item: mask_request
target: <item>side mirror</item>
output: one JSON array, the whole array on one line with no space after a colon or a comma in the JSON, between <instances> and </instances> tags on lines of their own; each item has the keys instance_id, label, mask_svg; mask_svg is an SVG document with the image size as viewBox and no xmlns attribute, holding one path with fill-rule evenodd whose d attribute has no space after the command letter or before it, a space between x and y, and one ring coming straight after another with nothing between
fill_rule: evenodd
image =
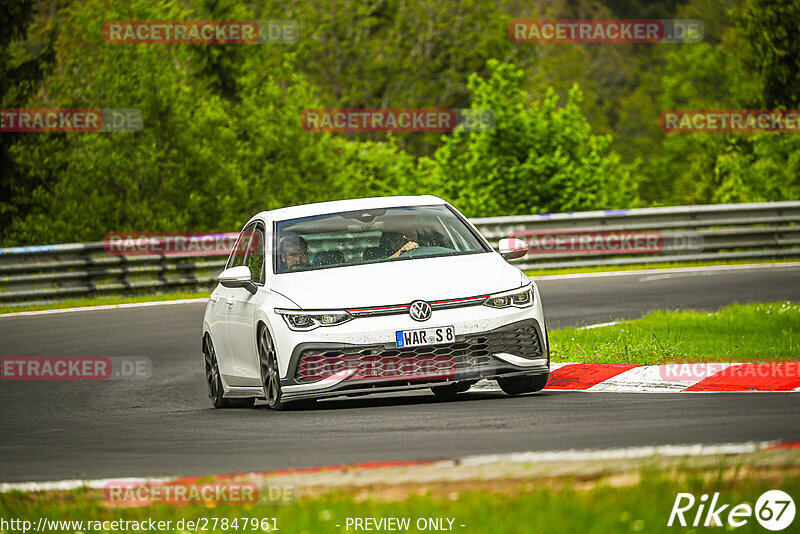
<instances>
[{"instance_id":1,"label":"side mirror","mask_svg":"<svg viewBox=\"0 0 800 534\"><path fill-rule=\"evenodd\" d=\"M522 240L514 238L504 238L499 241L499 247L498 245L499 252L503 258L509 260L523 257L528 251L528 243Z\"/></svg>"},{"instance_id":2,"label":"side mirror","mask_svg":"<svg viewBox=\"0 0 800 534\"><path fill-rule=\"evenodd\" d=\"M220 284L229 288L246 288L251 294L255 294L257 289L256 285L252 281L250 269L246 266L237 266L224 270L218 277Z\"/></svg>"}]
</instances>

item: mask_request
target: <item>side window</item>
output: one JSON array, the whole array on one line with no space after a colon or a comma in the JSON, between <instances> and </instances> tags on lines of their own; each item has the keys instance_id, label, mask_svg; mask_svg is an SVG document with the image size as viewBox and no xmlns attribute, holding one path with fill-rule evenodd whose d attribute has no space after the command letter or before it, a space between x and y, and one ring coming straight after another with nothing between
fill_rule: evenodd
<instances>
[{"instance_id":1,"label":"side window","mask_svg":"<svg viewBox=\"0 0 800 534\"><path fill-rule=\"evenodd\" d=\"M252 232L252 236L247 251L244 264L248 266L251 272L252 280L258 284L265 284L265 271L264 267L265 253L265 241L264 229L261 224L257 224Z\"/></svg>"},{"instance_id":2,"label":"side window","mask_svg":"<svg viewBox=\"0 0 800 534\"><path fill-rule=\"evenodd\" d=\"M245 265L246 254L249 249L251 239L254 234L257 222L254 222L243 229L229 258L226 268L236 267L238 266Z\"/></svg>"}]
</instances>

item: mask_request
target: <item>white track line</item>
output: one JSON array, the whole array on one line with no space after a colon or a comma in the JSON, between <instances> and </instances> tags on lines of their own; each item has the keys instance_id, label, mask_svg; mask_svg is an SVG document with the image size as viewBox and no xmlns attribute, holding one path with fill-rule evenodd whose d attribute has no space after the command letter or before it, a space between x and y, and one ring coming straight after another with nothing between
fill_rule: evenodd
<instances>
[{"instance_id":1,"label":"white track line","mask_svg":"<svg viewBox=\"0 0 800 534\"><path fill-rule=\"evenodd\" d=\"M560 275L530 276L528 277L536 281L561 280L599 277L620 276L645 276L649 275L683 273L723 271L749 270L762 269L787 268L796 268L800 267L800 262L783 262L779 263L753 264L709 266L703 267L669 268L598 272L564 274Z\"/></svg>"},{"instance_id":2,"label":"white track line","mask_svg":"<svg viewBox=\"0 0 800 534\"><path fill-rule=\"evenodd\" d=\"M582 330L598 328L603 327L616 325L621 323L623 321L611 321L613 322L608 322L589 325L577 328L577 330Z\"/></svg>"},{"instance_id":3,"label":"white track line","mask_svg":"<svg viewBox=\"0 0 800 534\"><path fill-rule=\"evenodd\" d=\"M0 314L0 318L9 317L44 315L78 312L83 312L134 308L193 303L204 303L208 302L208 298L201 298L197 299L185 299L158 301L131 303L70 308L8 313L4 314Z\"/></svg>"}]
</instances>

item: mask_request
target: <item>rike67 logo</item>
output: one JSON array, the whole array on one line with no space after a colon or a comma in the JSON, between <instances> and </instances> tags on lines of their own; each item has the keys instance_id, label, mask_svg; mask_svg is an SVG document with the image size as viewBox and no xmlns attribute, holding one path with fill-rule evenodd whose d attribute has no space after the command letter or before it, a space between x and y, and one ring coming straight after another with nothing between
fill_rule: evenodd
<instances>
[{"instance_id":1,"label":"rike67 logo","mask_svg":"<svg viewBox=\"0 0 800 534\"><path fill-rule=\"evenodd\" d=\"M791 496L781 490L771 490L762 494L757 500L754 506L747 502L734 505L723 502L718 492L714 493L709 500L709 494L703 494L698 500L692 493L678 493L672 508L667 525L672 526L713 527L726 526L728 530L746 525L750 521L754 518L763 528L773 531L782 531L791 525L795 517L796 511L795 504Z\"/></svg>"}]
</instances>

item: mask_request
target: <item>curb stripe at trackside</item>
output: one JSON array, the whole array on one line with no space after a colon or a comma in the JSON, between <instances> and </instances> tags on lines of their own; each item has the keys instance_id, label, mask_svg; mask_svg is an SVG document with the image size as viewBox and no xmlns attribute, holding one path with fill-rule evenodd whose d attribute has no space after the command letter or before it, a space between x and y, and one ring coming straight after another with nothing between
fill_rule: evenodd
<instances>
[{"instance_id":1,"label":"curb stripe at trackside","mask_svg":"<svg viewBox=\"0 0 800 534\"><path fill-rule=\"evenodd\" d=\"M316 473L358 473L377 469L396 468L410 468L403 472L403 482L416 480L414 468L437 467L447 469L462 466L481 466L500 462L517 463L532 463L588 461L647 458L656 455L667 457L678 457L741 454L782 449L800 448L800 442L769 442L756 442L711 444L683 444L601 449L582 449L518 452L469 456L456 459L396 461L377 461L346 465L336 465L291 469L268 472L249 472L230 474L197 476L180 478L140 478L85 480L69 480L48 482L0 483L0 493L15 491L31 492L42 491L64 491L82 488L103 489L109 484L120 484L145 485L149 483L191 484L201 480L213 480L218 481L283 477ZM430 480L430 474L423 473L423 479Z\"/></svg>"},{"instance_id":2,"label":"curb stripe at trackside","mask_svg":"<svg viewBox=\"0 0 800 534\"><path fill-rule=\"evenodd\" d=\"M736 364L716 364L712 365L693 366L691 376L681 379L679 372L671 373L670 370L677 370L675 366L646 365L636 366L605 381L592 387L590 391L623 392L653 392L682 391L706 378L717 374L722 370Z\"/></svg>"},{"instance_id":3,"label":"curb stripe at trackside","mask_svg":"<svg viewBox=\"0 0 800 534\"><path fill-rule=\"evenodd\" d=\"M723 391L727 392L738 391L793 391L800 387L800 362L760 362L734 365L702 380L686 388L686 391Z\"/></svg>"},{"instance_id":4,"label":"curb stripe at trackside","mask_svg":"<svg viewBox=\"0 0 800 534\"><path fill-rule=\"evenodd\" d=\"M77 479L69 480L41 482L0 483L0 493L4 493L14 491L31 492L48 491L69 491L82 488L97 489L101 489L110 483L125 483L133 485L151 483L170 480L169 478L161 477L125 477L121 478L114 478L87 480L81 480Z\"/></svg>"},{"instance_id":5,"label":"curb stripe at trackside","mask_svg":"<svg viewBox=\"0 0 800 534\"><path fill-rule=\"evenodd\" d=\"M681 377L681 369L684 364L654 365L632 365L623 372L616 372L619 364L575 364L561 367L557 374L579 375L586 366L593 368L588 379L578 376L576 382L589 383L607 367L611 376L588 387L564 387L559 383L553 388L548 384L547 389L579 389L598 392L708 392L766 391L773 392L796 391L800 386L800 362L761 362L759 363L713 363L685 364L691 372L685 377Z\"/></svg>"},{"instance_id":6,"label":"curb stripe at trackside","mask_svg":"<svg viewBox=\"0 0 800 534\"><path fill-rule=\"evenodd\" d=\"M215 480L219 480L238 479L246 477L271 477L306 474L329 472L359 470L365 470L402 467L412 467L431 464L440 462L443 460L400 460L398 461L372 461L355 464L339 465L317 466L301 468L288 469L266 472L251 472L217 475L215 476ZM171 481L173 483L192 483L205 478L205 476L190 477L176 478Z\"/></svg>"},{"instance_id":7,"label":"curb stripe at trackside","mask_svg":"<svg viewBox=\"0 0 800 534\"><path fill-rule=\"evenodd\" d=\"M482 465L496 462L525 463L573 461L588 461L645 458L656 455L669 457L692 456L700 456L724 454L745 454L777 447L780 444L773 442L747 442L742 443L714 444L710 445L698 444L650 446L591 450L535 451L504 454L472 456L460 459L459 463L465 465Z\"/></svg>"},{"instance_id":8,"label":"curb stripe at trackside","mask_svg":"<svg viewBox=\"0 0 800 534\"><path fill-rule=\"evenodd\" d=\"M89 480L68 480L45 482L0 483L0 493L15 491L33 492L42 491L67 491L84 488L95 489L102 489L111 484L123 484L138 485L171 483L169 484L193 483L204 479L208 479L210 475L182 477L142 477L112 478ZM439 463L447 460L399 460L397 461L373 461L354 464L319 466L281 470L268 472L251 472L213 475L214 480L220 481L250 477L282 476L329 472L404 467L412 467Z\"/></svg>"},{"instance_id":9,"label":"curb stripe at trackside","mask_svg":"<svg viewBox=\"0 0 800 534\"><path fill-rule=\"evenodd\" d=\"M800 441L793 442L784 442L771 444L764 448L764 450L771 450L792 449L796 449L800 448Z\"/></svg>"},{"instance_id":10,"label":"curb stripe at trackside","mask_svg":"<svg viewBox=\"0 0 800 534\"><path fill-rule=\"evenodd\" d=\"M567 364L551 371L550 376L548 380L547 389L575 390L586 390L636 366L625 364L602 364L581 363L577 364Z\"/></svg>"},{"instance_id":11,"label":"curb stripe at trackside","mask_svg":"<svg viewBox=\"0 0 800 534\"><path fill-rule=\"evenodd\" d=\"M800 362L762 362L758 363L699 363L689 364L643 365L603 363L552 363L546 390L566 390L596 392L632 393L649 392L800 392ZM495 381L482 380L472 387L476 391L500 391Z\"/></svg>"}]
</instances>

